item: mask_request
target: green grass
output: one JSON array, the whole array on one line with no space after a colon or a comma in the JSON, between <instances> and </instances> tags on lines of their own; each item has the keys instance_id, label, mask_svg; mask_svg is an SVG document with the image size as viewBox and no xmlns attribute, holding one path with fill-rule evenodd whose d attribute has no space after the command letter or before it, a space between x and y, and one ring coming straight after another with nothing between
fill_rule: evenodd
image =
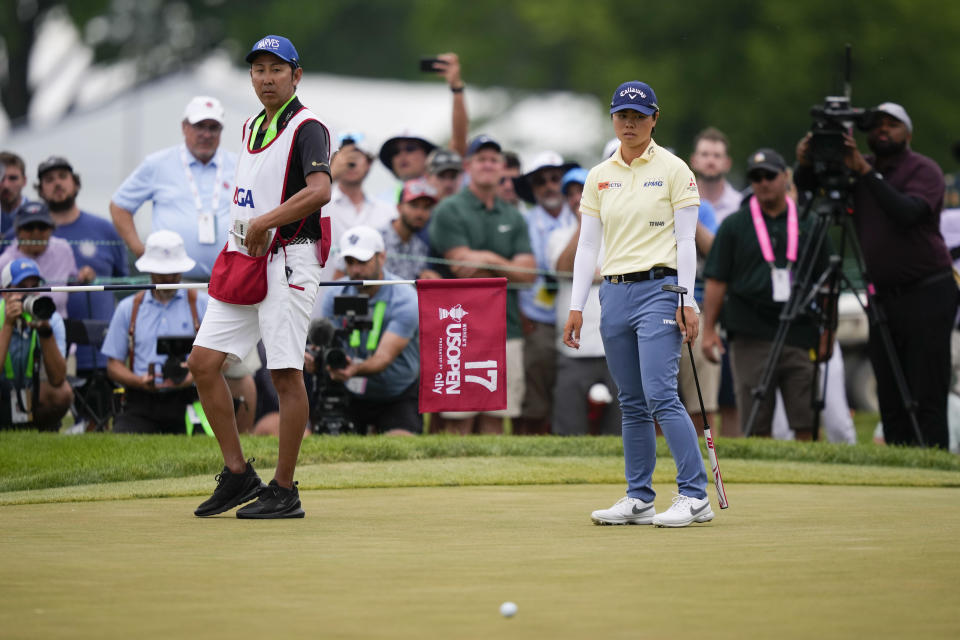
<instances>
[{"instance_id":1,"label":"green grass","mask_svg":"<svg viewBox=\"0 0 960 640\"><path fill-rule=\"evenodd\" d=\"M193 518L194 497L11 506L0 507L0 557L4 557L0 596L0 627L3 638L203 639L327 638L390 639L643 638L713 639L956 638L955 594L960 572L956 557L956 533L960 528L960 489L737 484L731 492L731 506L710 523L677 530L642 527L597 527L589 523L589 511L610 505L622 492L622 480L610 485L577 485L304 490L305 520L261 522L237 520L232 513L209 519ZM337 463L340 474L367 467L382 471L389 466L478 465L490 459ZM669 506L671 484L656 483L658 511ZM514 619L502 619L497 608L508 599L520 607Z\"/></svg>"},{"instance_id":2,"label":"green grass","mask_svg":"<svg viewBox=\"0 0 960 640\"><path fill-rule=\"evenodd\" d=\"M212 475L218 470L219 452L215 441L207 437L145 436L95 434L73 437L31 432L0 432L0 492L27 490L111 482ZM622 465L622 446L619 437L484 437L428 436L408 438L352 437L311 437L304 440L299 465L457 458L609 458ZM718 439L716 444L723 470L727 460L773 461L871 466L960 472L960 458L942 451L863 444L850 446L815 443L784 442L761 439ZM275 465L277 444L274 438L244 437L245 454L258 459L258 469ZM669 458L668 448L662 438L658 442L658 457Z\"/></svg>"}]
</instances>

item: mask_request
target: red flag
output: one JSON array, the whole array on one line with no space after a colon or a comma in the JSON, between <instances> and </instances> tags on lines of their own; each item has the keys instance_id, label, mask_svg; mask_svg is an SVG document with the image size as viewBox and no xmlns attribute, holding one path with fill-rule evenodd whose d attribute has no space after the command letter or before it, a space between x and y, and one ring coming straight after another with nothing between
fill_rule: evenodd
<instances>
[{"instance_id":1,"label":"red flag","mask_svg":"<svg viewBox=\"0 0 960 640\"><path fill-rule=\"evenodd\" d=\"M506 278L483 278L476 279L418 280L420 347L420 376L419 407L420 413L446 411L488 411L505 409L507 404L506 383Z\"/></svg>"}]
</instances>

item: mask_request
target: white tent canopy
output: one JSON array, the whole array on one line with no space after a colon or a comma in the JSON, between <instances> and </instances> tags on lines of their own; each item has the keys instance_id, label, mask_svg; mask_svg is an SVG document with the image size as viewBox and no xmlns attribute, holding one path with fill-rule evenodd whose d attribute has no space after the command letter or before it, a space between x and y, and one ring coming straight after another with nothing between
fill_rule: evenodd
<instances>
[{"instance_id":1,"label":"white tent canopy","mask_svg":"<svg viewBox=\"0 0 960 640\"><path fill-rule=\"evenodd\" d=\"M226 111L226 127L220 143L227 149L238 151L242 122L262 109L251 87L247 68L232 65L224 55L215 55L190 71L186 71L106 99L102 104L79 109L54 122L30 126L8 132L0 147L19 154L27 161L28 197L34 197L35 170L39 162L51 155L65 156L84 180L79 202L82 209L107 217L109 199L117 187L148 153L182 142L180 126L185 105L194 95L210 95L222 100ZM298 93L302 101L330 126L334 139L339 131L363 132L366 145L376 152L383 141L405 128L419 131L438 144L448 142L451 125L451 93L438 77L421 83L351 78L305 72ZM468 85L467 106L472 124L470 134L487 133L528 160L542 150L551 149L587 165L598 160L602 146L611 133L605 110L595 97L562 92L515 93L502 89L481 89ZM388 190L394 178L378 162L368 181L369 192L376 194ZM141 232L148 216L137 216ZM92 87L84 87L87 98Z\"/></svg>"}]
</instances>

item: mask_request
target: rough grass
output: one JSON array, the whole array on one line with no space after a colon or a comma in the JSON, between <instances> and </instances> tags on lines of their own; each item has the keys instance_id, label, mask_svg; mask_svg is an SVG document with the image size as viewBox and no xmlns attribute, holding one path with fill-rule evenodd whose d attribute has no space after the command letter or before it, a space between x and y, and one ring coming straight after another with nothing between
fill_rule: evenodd
<instances>
[{"instance_id":1,"label":"rough grass","mask_svg":"<svg viewBox=\"0 0 960 640\"><path fill-rule=\"evenodd\" d=\"M219 469L219 451L213 439L201 437L96 434L74 437L28 432L0 432L0 492L40 489L111 482L210 475ZM622 444L618 437L486 437L426 436L411 438L345 436L336 438L311 437L304 440L299 465L457 458L609 458L622 464ZM716 443L722 468L726 460L778 461L952 471L960 471L960 458L947 452L913 448L885 447L868 444L850 446L821 443L784 442L760 439L720 439ZM247 456L258 458L258 469L276 464L277 439L246 437L242 440ZM669 458L669 450L662 438L658 442L658 457Z\"/></svg>"}]
</instances>

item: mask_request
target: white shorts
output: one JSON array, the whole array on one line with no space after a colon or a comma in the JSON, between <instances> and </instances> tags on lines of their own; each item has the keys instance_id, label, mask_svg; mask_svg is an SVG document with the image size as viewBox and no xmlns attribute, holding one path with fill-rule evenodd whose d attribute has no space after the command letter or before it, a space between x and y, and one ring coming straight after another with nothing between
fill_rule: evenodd
<instances>
[{"instance_id":1,"label":"white shorts","mask_svg":"<svg viewBox=\"0 0 960 640\"><path fill-rule=\"evenodd\" d=\"M267 272L268 289L265 300L255 305L233 305L211 298L196 338L193 344L228 354L235 361L244 359L262 337L265 349L268 369L302 369L310 315L317 295L320 270L313 243L288 246L285 255L282 249L268 261Z\"/></svg>"}]
</instances>

